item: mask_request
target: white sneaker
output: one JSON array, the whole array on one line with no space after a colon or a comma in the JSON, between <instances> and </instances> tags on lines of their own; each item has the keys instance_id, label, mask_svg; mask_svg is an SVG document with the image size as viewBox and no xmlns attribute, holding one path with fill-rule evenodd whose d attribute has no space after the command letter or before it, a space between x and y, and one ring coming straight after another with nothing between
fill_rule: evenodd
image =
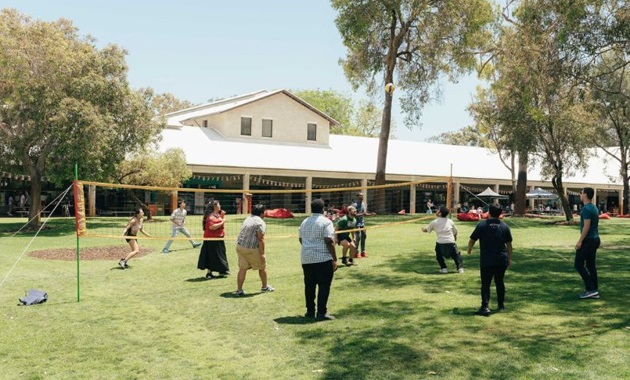
<instances>
[{"instance_id":1,"label":"white sneaker","mask_svg":"<svg viewBox=\"0 0 630 380\"><path fill-rule=\"evenodd\" d=\"M439 272L439 273L443 274L447 274L448 273L448 269L446 268L441 268Z\"/></svg>"},{"instance_id":2,"label":"white sneaker","mask_svg":"<svg viewBox=\"0 0 630 380\"><path fill-rule=\"evenodd\" d=\"M464 268L460 268L456 271L459 273L464 273Z\"/></svg>"},{"instance_id":3,"label":"white sneaker","mask_svg":"<svg viewBox=\"0 0 630 380\"><path fill-rule=\"evenodd\" d=\"M261 288L261 291L264 292L271 292L275 291L275 288L271 287L273 286L268 285L265 287Z\"/></svg>"},{"instance_id":4,"label":"white sneaker","mask_svg":"<svg viewBox=\"0 0 630 380\"><path fill-rule=\"evenodd\" d=\"M119 264L119 266L123 269L125 269L127 266L125 261L123 260L125 259L121 259L118 264Z\"/></svg>"}]
</instances>

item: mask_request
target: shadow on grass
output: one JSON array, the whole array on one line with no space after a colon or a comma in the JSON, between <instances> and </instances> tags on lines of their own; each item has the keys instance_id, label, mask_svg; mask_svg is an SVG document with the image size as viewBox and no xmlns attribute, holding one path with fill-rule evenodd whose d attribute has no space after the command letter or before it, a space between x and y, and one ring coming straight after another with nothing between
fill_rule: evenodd
<instances>
[{"instance_id":1,"label":"shadow on grass","mask_svg":"<svg viewBox=\"0 0 630 380\"><path fill-rule=\"evenodd\" d=\"M303 325L312 324L320 322L325 322L312 318L307 318L303 316L288 316L286 317L281 317L274 319L275 322L279 324L296 325Z\"/></svg>"},{"instance_id":2,"label":"shadow on grass","mask_svg":"<svg viewBox=\"0 0 630 380\"><path fill-rule=\"evenodd\" d=\"M206 279L205 274L201 277L191 278L185 280L185 282L197 283L198 282L210 282L210 281L214 282L218 280L221 280L228 279L228 276L215 276L211 279Z\"/></svg>"},{"instance_id":3,"label":"shadow on grass","mask_svg":"<svg viewBox=\"0 0 630 380\"><path fill-rule=\"evenodd\" d=\"M236 293L232 291L230 292L225 292L220 294L219 296L223 298L224 298L245 299L254 297L262 294L262 292L248 293L242 294L244 295L240 295L234 294Z\"/></svg>"},{"instance_id":4,"label":"shadow on grass","mask_svg":"<svg viewBox=\"0 0 630 380\"><path fill-rule=\"evenodd\" d=\"M512 318L519 313L510 311L485 318L474 315L472 309L458 308L448 309L426 304L418 304L417 300L404 301L372 301L349 305L336 314L341 317L330 325L341 323L349 326L332 335L325 327L296 332L303 344L316 344L328 353L323 379L422 378L428 375L441 375L445 378L521 378L517 375L531 373L539 364L557 356L572 355L574 344L583 345L579 338L606 334L610 329L616 329L629 318L609 326L604 323L584 324L584 320L573 321L567 316L567 325L556 326L552 320L537 321L538 317L529 313L524 323ZM514 361L507 355L497 354L515 349L526 358ZM359 321L367 315L379 322L362 325L353 321ZM461 353L464 346L468 360L463 366ZM490 366L486 360L493 361Z\"/></svg>"},{"instance_id":5,"label":"shadow on grass","mask_svg":"<svg viewBox=\"0 0 630 380\"><path fill-rule=\"evenodd\" d=\"M210 279L206 279L204 274L204 276L195 278L190 278L185 280L186 282L197 283L202 282L211 281Z\"/></svg>"},{"instance_id":6,"label":"shadow on grass","mask_svg":"<svg viewBox=\"0 0 630 380\"><path fill-rule=\"evenodd\" d=\"M630 289L630 273L620 268L628 268L627 248L630 244L630 239L621 239L599 249L597 261L602 299L581 300L576 296L584 290L582 280L573 267L574 251L569 247L565 249L525 249L515 256L513 265L506 274L506 312L493 314L487 318L474 315L478 303L468 308L434 305L416 300L391 302L369 301L350 305L336 313L342 321L356 321L367 315L383 321L382 326L371 325L364 329L359 324L352 324L352 328L333 337L328 336L325 330L300 332L305 343L315 340L322 343L329 353L329 363L324 379L349 378L392 378L391 370L396 367L396 378L417 378L419 374L439 374L449 372L449 368L457 368L461 358L447 355L439 357L440 353L459 352L465 346L469 356L476 359L462 368L456 377L467 378L509 378L515 373L524 374L534 369L537 363L543 362L552 357L571 356L573 351L561 348L583 345L583 338L595 339L612 331L625 331L630 323L626 299ZM464 257L466 274L437 275L437 263L433 256L407 250L374 267L373 273L349 271L344 273L344 280L350 282L346 287L360 286L364 288L387 289L394 287L420 287L424 293L443 293L448 290L479 297L478 254ZM515 348L528 359L517 364L510 362L508 355L498 358L494 366L484 366L478 358L488 354L484 346L496 346L499 350ZM444 339L444 334L450 334L461 328L465 333L461 339ZM379 357L379 361L350 359L358 354L363 358ZM404 344L410 336L417 337L418 344ZM491 302L496 302L494 283L491 289ZM384 276L378 272L389 273Z\"/></svg>"},{"instance_id":7,"label":"shadow on grass","mask_svg":"<svg viewBox=\"0 0 630 380\"><path fill-rule=\"evenodd\" d=\"M47 237L56 237L74 234L76 230L75 219L71 218L56 218L48 221L43 227L38 236ZM37 230L31 230L26 228L27 220L25 219L20 219L19 221L4 223L0 224L0 236L11 236L21 229L23 229L15 236L34 236Z\"/></svg>"}]
</instances>

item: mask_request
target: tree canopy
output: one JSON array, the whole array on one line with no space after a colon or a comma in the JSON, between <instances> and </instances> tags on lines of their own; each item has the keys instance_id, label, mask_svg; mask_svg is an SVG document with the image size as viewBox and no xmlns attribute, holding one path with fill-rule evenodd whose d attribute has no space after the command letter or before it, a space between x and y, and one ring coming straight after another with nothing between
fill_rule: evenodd
<instances>
[{"instance_id":1,"label":"tree canopy","mask_svg":"<svg viewBox=\"0 0 630 380\"><path fill-rule=\"evenodd\" d=\"M95 45L95 40L89 36L81 36L69 20L62 19L52 22L34 20L11 9L3 9L0 13L0 149L4 158L0 164L14 170L22 170L31 176L31 205L29 219L39 223L38 215L41 193L42 177L57 184L68 183L73 177L73 163L79 163L81 175L96 180L105 179L115 171L116 166L129 153L157 139L161 124L155 121L151 103L152 92L148 91L135 91L130 88L127 78L126 51L115 45L108 45L100 50Z\"/></svg>"},{"instance_id":2,"label":"tree canopy","mask_svg":"<svg viewBox=\"0 0 630 380\"><path fill-rule=\"evenodd\" d=\"M132 153L127 159L122 161L117 165L117 169L115 175L115 181L119 183L146 186L173 187L179 187L192 176L192 171L187 167L185 154L182 148L169 149L164 152L146 151Z\"/></svg>"},{"instance_id":3,"label":"tree canopy","mask_svg":"<svg viewBox=\"0 0 630 380\"><path fill-rule=\"evenodd\" d=\"M609 137L622 135L619 130L611 129L608 134L597 127L599 111L593 112L595 101L600 100L600 111L613 103L612 99L603 94L620 93L620 88L606 86L615 81L607 81L610 74L625 68L629 61L624 59L605 67L598 63L615 51L625 58L629 36L628 9L625 1L615 0L606 1L596 0L561 1L549 0L507 1L502 14L505 22L498 27L493 48L488 50L488 59L483 61L482 71L490 72L490 89L479 94L470 109L479 127L489 127L504 151L519 154L519 175L516 202L516 214L524 212L527 164L531 158L541 162L541 176L550 180L560 197L567 221L573 218L563 183L564 176L577 174L586 167L590 153L587 149L602 141L602 136L608 137L607 141L620 141ZM597 86L606 88L593 91Z\"/></svg>"},{"instance_id":4,"label":"tree canopy","mask_svg":"<svg viewBox=\"0 0 630 380\"><path fill-rule=\"evenodd\" d=\"M381 110L376 106L372 100L364 99L360 100L357 106L350 96L341 93L335 90L307 89L309 90L292 90L291 92L339 122L339 125L335 126L331 129L330 133L335 134L373 137L378 135L380 130L381 114Z\"/></svg>"},{"instance_id":5,"label":"tree canopy","mask_svg":"<svg viewBox=\"0 0 630 380\"><path fill-rule=\"evenodd\" d=\"M394 83L402 94L400 98L402 108L406 115L405 124L412 126L418 123L423 107L430 99L436 84L444 77L454 80L462 73L475 67L475 50L484 45L489 36L487 26L495 19L490 0L462 0L444 1L422 0L366 0L362 1L346 0L331 0L332 6L338 12L336 24L348 53L341 62L347 77L355 89L363 85L371 94L380 93L387 83ZM387 150L390 134L393 93L385 91L375 180L377 184L385 184ZM379 209L384 205L375 205Z\"/></svg>"}]
</instances>

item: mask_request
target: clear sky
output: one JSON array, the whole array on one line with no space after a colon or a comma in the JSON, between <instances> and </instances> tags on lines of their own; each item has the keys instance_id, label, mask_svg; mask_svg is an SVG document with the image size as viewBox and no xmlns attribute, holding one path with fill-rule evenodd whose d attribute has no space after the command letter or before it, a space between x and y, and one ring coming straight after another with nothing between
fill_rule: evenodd
<instances>
[{"instance_id":1,"label":"clear sky","mask_svg":"<svg viewBox=\"0 0 630 380\"><path fill-rule=\"evenodd\" d=\"M364 98L365 94L353 92L338 61L345 56L346 50L334 23L336 15L328 0L185 0L175 1L153 0L109 0L105 1L71 0L0 0L1 8L13 8L33 18L49 21L65 18L72 20L82 35L89 34L96 38L100 47L113 43L128 50L129 78L132 88L151 87L158 92L169 92L181 99L203 104L210 98L227 97L265 89L333 89L357 99ZM455 131L472 123L466 109L478 80L472 75L462 79L458 85L444 83L442 102L425 106L422 127L410 131L405 127L394 97L394 118L398 126L395 135L399 139L420 141L446 131Z\"/></svg>"}]
</instances>

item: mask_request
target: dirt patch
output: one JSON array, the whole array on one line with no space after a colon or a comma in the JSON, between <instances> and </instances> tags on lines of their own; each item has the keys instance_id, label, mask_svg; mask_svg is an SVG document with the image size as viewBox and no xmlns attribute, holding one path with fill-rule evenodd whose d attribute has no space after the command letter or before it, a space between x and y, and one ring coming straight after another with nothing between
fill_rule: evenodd
<instances>
[{"instance_id":1,"label":"dirt patch","mask_svg":"<svg viewBox=\"0 0 630 380\"><path fill-rule=\"evenodd\" d=\"M129 246L125 245L117 245L115 246L89 247L85 248L80 248L80 260L118 260L125 257L131 250ZM29 253L29 256L47 260L57 260L72 261L76 260L76 248L69 248L67 249L56 249L40 250ZM133 258L142 257L155 250L154 249L140 247L139 253Z\"/></svg>"}]
</instances>

